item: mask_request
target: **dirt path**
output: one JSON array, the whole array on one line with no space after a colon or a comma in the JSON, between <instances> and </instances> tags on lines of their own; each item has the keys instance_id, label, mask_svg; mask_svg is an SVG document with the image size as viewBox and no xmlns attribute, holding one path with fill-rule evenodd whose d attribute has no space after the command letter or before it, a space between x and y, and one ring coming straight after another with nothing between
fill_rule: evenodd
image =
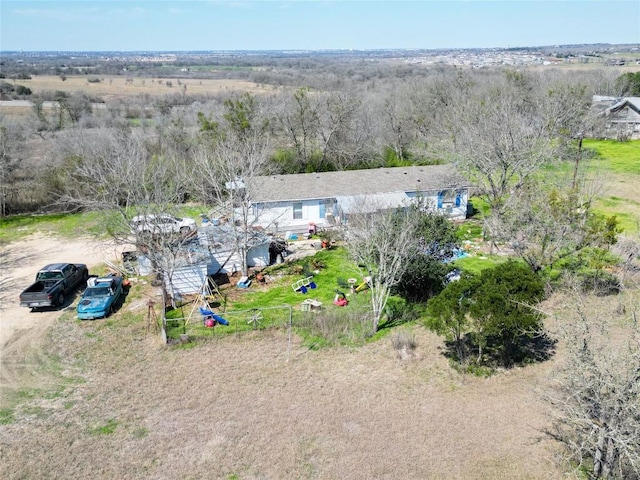
<instances>
[{"instance_id":1,"label":"dirt path","mask_svg":"<svg viewBox=\"0 0 640 480\"><path fill-rule=\"evenodd\" d=\"M49 263L62 262L86 263L90 270L100 264L106 259L115 259L118 253L113 246L87 238L67 239L39 234L34 234L21 241L12 243L0 250L0 392L19 387L36 387L45 382L47 375L42 372L39 349L40 342L48 327L61 315L63 310L53 309L31 312L29 308L20 307L18 298L21 291L33 282L36 273L43 266ZM70 295L66 302L66 308L72 308L75 297Z\"/></svg>"}]
</instances>

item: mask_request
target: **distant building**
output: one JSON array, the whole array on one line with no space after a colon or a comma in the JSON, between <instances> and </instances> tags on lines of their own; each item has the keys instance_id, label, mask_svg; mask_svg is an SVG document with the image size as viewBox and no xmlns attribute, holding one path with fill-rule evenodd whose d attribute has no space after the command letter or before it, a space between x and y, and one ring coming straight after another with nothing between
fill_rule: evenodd
<instances>
[{"instance_id":1,"label":"distant building","mask_svg":"<svg viewBox=\"0 0 640 480\"><path fill-rule=\"evenodd\" d=\"M621 97L593 96L593 105L599 115L605 118L606 124L606 135L613 138L622 139L640 139L640 97Z\"/></svg>"}]
</instances>

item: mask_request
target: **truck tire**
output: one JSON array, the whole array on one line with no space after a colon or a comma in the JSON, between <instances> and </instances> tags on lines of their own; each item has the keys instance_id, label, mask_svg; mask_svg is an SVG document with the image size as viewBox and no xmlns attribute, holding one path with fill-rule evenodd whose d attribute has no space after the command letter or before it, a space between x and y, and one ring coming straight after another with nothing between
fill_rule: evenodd
<instances>
[{"instance_id":1,"label":"truck tire","mask_svg":"<svg viewBox=\"0 0 640 480\"><path fill-rule=\"evenodd\" d=\"M59 292L56 298L56 302L57 306L61 307L63 306L65 301L65 297L64 292Z\"/></svg>"}]
</instances>

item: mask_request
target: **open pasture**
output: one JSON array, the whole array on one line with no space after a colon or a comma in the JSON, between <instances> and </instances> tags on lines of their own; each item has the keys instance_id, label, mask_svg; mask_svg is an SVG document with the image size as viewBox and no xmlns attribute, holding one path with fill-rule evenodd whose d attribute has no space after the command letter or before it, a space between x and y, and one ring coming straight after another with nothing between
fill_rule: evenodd
<instances>
[{"instance_id":1,"label":"open pasture","mask_svg":"<svg viewBox=\"0 0 640 480\"><path fill-rule=\"evenodd\" d=\"M229 79L154 78L148 78L124 75L71 75L63 77L55 75L34 76L28 80L9 80L10 82L30 88L34 94L59 91L71 94L85 94L93 98L101 98L105 101L114 99L141 95L160 96L175 94L202 95L216 94L221 92L246 91L256 94L272 91L275 87L260 85L248 81Z\"/></svg>"}]
</instances>

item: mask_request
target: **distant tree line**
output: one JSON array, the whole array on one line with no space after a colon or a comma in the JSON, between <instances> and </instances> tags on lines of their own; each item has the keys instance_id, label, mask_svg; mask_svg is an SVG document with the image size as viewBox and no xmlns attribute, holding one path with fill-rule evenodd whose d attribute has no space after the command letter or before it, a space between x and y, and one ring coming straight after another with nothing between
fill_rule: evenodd
<instances>
[{"instance_id":1,"label":"distant tree line","mask_svg":"<svg viewBox=\"0 0 640 480\"><path fill-rule=\"evenodd\" d=\"M2 83L3 92L22 94L34 103L30 114L16 119L3 114L1 122L23 132L22 146L8 149L17 154L22 167L12 172L16 179L5 199L7 213L41 208L54 203L55 193L47 188L50 173L65 162L58 154L72 131L80 130L87 141L100 131L139 131L149 138L149 154L160 156L180 155L187 166L202 140L203 129L213 124L231 126L231 117L241 112L252 125L264 125L263 136L269 143L270 172L291 173L449 162L455 161L484 194L497 215L510 206L503 200L513 184L523 184L538 167L551 159L570 161L576 158L573 137L578 133L600 136L598 120L589 114L592 94L617 94L626 80L613 70L590 70L579 77L560 70L537 71L506 69L464 70L453 68L404 65L391 66L376 62L338 60L312 57L303 68L275 68L265 74L284 76L293 87L258 95L236 92L191 95L187 90L156 97L148 95L106 100L81 93L47 92L29 95L28 88ZM499 155L512 157L514 168L500 169ZM34 165L30 148L47 152ZM294 63L292 59L267 59L286 66ZM28 184L44 182L36 195ZM511 144L501 144L502 138L513 138Z\"/></svg>"}]
</instances>

